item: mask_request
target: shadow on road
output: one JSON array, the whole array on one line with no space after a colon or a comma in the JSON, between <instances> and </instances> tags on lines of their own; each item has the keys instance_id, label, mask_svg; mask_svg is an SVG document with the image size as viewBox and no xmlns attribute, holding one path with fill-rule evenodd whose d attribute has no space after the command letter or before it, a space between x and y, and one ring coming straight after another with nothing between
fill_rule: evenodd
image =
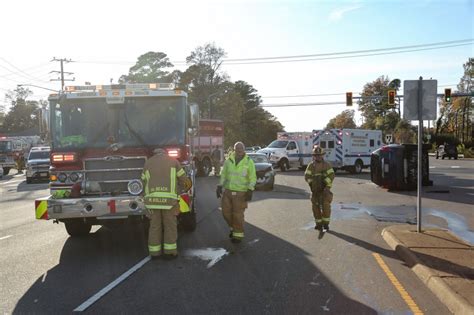
<instances>
[{"instance_id":1,"label":"shadow on road","mask_svg":"<svg viewBox=\"0 0 474 315\"><path fill-rule=\"evenodd\" d=\"M310 259L309 254L297 246L251 224L246 224L246 236L244 244L233 245L228 238L228 229L220 212L209 209L200 213L199 223L195 233L181 234L179 240L180 257L173 261L151 261L85 311L90 313L201 314L316 314L327 313L342 314L347 312L361 314L377 314L376 310L350 298L319 270ZM137 263L147 255L146 237L141 229L111 231L103 228L83 239L68 238L61 252L58 264L49 270L46 275L38 278L18 301L13 313L69 313ZM207 261L186 256L186 250L216 248L223 249L228 253L210 269ZM205 199L199 199L198 209L205 208Z\"/></svg>"}]
</instances>

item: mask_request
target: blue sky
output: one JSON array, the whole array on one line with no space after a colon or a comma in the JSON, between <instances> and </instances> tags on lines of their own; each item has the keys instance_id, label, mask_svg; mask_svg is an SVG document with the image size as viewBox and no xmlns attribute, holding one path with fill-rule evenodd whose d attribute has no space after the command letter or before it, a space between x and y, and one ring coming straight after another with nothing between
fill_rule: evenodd
<instances>
[{"instance_id":1,"label":"blue sky","mask_svg":"<svg viewBox=\"0 0 474 315\"><path fill-rule=\"evenodd\" d=\"M138 56L148 51L163 51L174 61L182 61L196 47L210 41L225 49L229 58L248 58L327 53L405 46L474 38L474 1L202 1L117 1L113 3L85 0L78 4L56 0L31 1L2 3L3 16L0 20L0 33L3 43L0 58L0 93L13 88L19 83L29 83L56 89L59 83L50 81L50 70L58 70L58 63L48 62L54 57L67 57L78 62L66 64L66 71L73 71L77 83L103 84L128 72ZM360 92L364 84L382 75L405 80L420 77L437 79L439 84L457 84L462 73L462 65L470 57L474 57L474 45L369 57L301 62L247 65L224 65L223 70L227 72L232 80L243 80L253 85L268 104L344 101L344 96L303 98L264 98L268 96ZM281 121L288 131L307 131L324 127L330 118L347 108L343 105L283 108L266 108ZM33 88L35 98L45 98L48 91Z\"/></svg>"}]
</instances>

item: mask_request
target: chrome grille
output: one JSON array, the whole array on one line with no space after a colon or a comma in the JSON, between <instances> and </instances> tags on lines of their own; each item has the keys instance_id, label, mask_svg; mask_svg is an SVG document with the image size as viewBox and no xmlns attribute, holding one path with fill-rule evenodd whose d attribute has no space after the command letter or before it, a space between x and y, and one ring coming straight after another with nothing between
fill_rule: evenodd
<instances>
[{"instance_id":1,"label":"chrome grille","mask_svg":"<svg viewBox=\"0 0 474 315\"><path fill-rule=\"evenodd\" d=\"M101 158L86 159L84 162L86 189L86 194L93 194L98 193L102 194L107 193L112 193L127 192L127 185L129 180L136 179L140 179L141 175L146 159L146 157L134 157L112 156Z\"/></svg>"}]
</instances>

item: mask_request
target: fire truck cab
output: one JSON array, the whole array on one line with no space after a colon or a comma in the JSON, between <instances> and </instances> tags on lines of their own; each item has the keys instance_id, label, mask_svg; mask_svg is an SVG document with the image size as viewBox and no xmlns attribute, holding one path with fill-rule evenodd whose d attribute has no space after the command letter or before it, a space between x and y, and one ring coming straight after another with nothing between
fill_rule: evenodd
<instances>
[{"instance_id":1,"label":"fire truck cab","mask_svg":"<svg viewBox=\"0 0 474 315\"><path fill-rule=\"evenodd\" d=\"M50 95L49 102L51 149L50 188L51 196L35 200L36 218L63 222L70 236L83 236L89 233L92 225L113 225L116 221L133 220L146 220L144 203L142 197L143 184L140 179L145 161L153 155L153 149L164 148L169 155L179 160L187 175L194 182L190 191L182 191L177 194L181 208L187 210L179 216L180 225L187 230L194 230L196 225L194 201L195 192L194 187L195 173L192 158L191 140L198 128L198 108L196 104L188 104L186 93L167 83L69 86L63 93Z\"/></svg>"}]
</instances>

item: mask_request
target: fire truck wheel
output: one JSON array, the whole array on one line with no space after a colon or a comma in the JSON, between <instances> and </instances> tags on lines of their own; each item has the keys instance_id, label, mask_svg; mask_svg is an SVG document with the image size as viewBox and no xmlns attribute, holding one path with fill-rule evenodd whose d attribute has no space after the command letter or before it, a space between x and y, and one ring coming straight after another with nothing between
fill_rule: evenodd
<instances>
[{"instance_id":1,"label":"fire truck wheel","mask_svg":"<svg viewBox=\"0 0 474 315\"><path fill-rule=\"evenodd\" d=\"M210 173L212 169L212 165L211 161L207 158L205 158L202 163L202 173L204 177L207 177Z\"/></svg>"},{"instance_id":2,"label":"fire truck wheel","mask_svg":"<svg viewBox=\"0 0 474 315\"><path fill-rule=\"evenodd\" d=\"M363 164L361 160L357 160L354 165L352 169L352 172L355 174L359 174L361 173L363 168Z\"/></svg>"},{"instance_id":3,"label":"fire truck wheel","mask_svg":"<svg viewBox=\"0 0 474 315\"><path fill-rule=\"evenodd\" d=\"M32 178L28 177L26 179L26 183L29 184L33 183L32 182Z\"/></svg>"},{"instance_id":4,"label":"fire truck wheel","mask_svg":"<svg viewBox=\"0 0 474 315\"><path fill-rule=\"evenodd\" d=\"M187 232L191 232L195 230L196 228L196 213L193 211L190 212L181 214L180 220L179 222L182 229Z\"/></svg>"},{"instance_id":5,"label":"fire truck wheel","mask_svg":"<svg viewBox=\"0 0 474 315\"><path fill-rule=\"evenodd\" d=\"M71 237L83 237L88 235L91 229L91 224L85 223L84 221L80 220L73 220L65 222L65 226L68 233Z\"/></svg>"},{"instance_id":6,"label":"fire truck wheel","mask_svg":"<svg viewBox=\"0 0 474 315\"><path fill-rule=\"evenodd\" d=\"M282 172L285 172L289 167L288 161L286 159L282 159L280 162L280 168Z\"/></svg>"},{"instance_id":7,"label":"fire truck wheel","mask_svg":"<svg viewBox=\"0 0 474 315\"><path fill-rule=\"evenodd\" d=\"M9 167L4 167L3 170L3 175L8 175L10 171L11 168Z\"/></svg>"}]
</instances>

